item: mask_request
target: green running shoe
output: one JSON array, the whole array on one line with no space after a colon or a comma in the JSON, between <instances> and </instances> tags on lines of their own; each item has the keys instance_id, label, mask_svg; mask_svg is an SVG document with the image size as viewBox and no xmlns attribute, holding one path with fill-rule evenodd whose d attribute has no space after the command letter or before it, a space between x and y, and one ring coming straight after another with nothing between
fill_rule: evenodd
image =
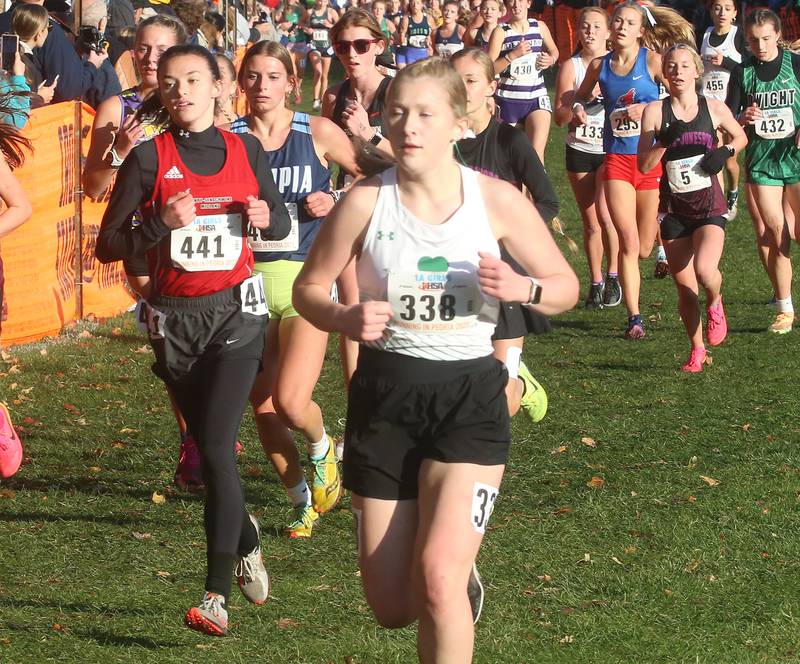
<instances>
[{"instance_id":1,"label":"green running shoe","mask_svg":"<svg viewBox=\"0 0 800 664\"><path fill-rule=\"evenodd\" d=\"M300 505L294 508L293 513L294 518L292 522L284 528L284 534L290 539L311 537L313 527L320 517L311 505Z\"/></svg>"},{"instance_id":2,"label":"green running shoe","mask_svg":"<svg viewBox=\"0 0 800 664\"><path fill-rule=\"evenodd\" d=\"M520 361L519 370L519 377L523 383L524 391L521 400L521 407L532 421L536 423L540 422L545 416L548 408L548 397L543 387L532 375L524 363Z\"/></svg>"}]
</instances>

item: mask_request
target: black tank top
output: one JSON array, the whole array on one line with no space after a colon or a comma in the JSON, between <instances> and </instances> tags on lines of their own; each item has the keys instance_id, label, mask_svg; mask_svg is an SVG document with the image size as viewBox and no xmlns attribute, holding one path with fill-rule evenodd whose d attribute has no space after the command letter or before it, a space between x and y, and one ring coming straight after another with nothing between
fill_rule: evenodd
<instances>
[{"instance_id":1,"label":"black tank top","mask_svg":"<svg viewBox=\"0 0 800 664\"><path fill-rule=\"evenodd\" d=\"M690 220L699 220L722 215L727 211L727 204L717 175L710 176L699 168L699 161L704 155L717 147L717 136L709 110L706 99L699 95L697 115L687 125L686 129L666 150L662 160L669 196L670 212L677 217ZM659 134L665 132L668 126L677 120L668 97L662 100L662 121Z\"/></svg>"},{"instance_id":2,"label":"black tank top","mask_svg":"<svg viewBox=\"0 0 800 664\"><path fill-rule=\"evenodd\" d=\"M386 92L391 81L391 77L384 77L379 86L368 108L366 109L370 126L374 127L378 127L382 130L382 114L385 104L385 100ZM350 79L345 79L341 84L337 93L332 116L332 120L338 125L347 133L347 131L341 119L347 102L350 91Z\"/></svg>"}]
</instances>

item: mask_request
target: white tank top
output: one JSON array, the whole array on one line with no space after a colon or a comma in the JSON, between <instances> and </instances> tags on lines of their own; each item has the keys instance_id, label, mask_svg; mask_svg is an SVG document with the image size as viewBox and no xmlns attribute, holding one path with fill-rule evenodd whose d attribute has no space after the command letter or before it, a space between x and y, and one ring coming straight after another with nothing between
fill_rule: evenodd
<instances>
[{"instance_id":1,"label":"white tank top","mask_svg":"<svg viewBox=\"0 0 800 664\"><path fill-rule=\"evenodd\" d=\"M427 224L415 217L400 201L396 168L391 168L380 175L381 184L376 204L357 263L357 274L361 301L389 301L393 314L380 340L364 343L372 348L430 360L463 360L483 357L493 353L491 339L498 316L498 301L482 293L477 282L479 250L500 257L499 246L491 228L478 183L478 173L460 165L463 203L447 221L439 225Z\"/></svg>"},{"instance_id":2,"label":"white tank top","mask_svg":"<svg viewBox=\"0 0 800 664\"><path fill-rule=\"evenodd\" d=\"M706 29L703 39L700 53L704 66L704 73L701 80L701 92L705 97L719 100L724 102L726 98L730 76L730 72L720 66L710 64L707 60L709 56L719 53L724 57L728 57L738 63L742 62L742 56L735 46L735 38L738 28L737 26L732 26L723 42L715 47L710 45L709 41L713 26Z\"/></svg>"},{"instance_id":3,"label":"white tank top","mask_svg":"<svg viewBox=\"0 0 800 664\"><path fill-rule=\"evenodd\" d=\"M604 108L601 102L586 108L587 116L587 124L569 129L565 138L566 144L579 151L594 154L603 154L603 131L605 119ZM579 54L571 58L575 73L574 89L578 90L586 74L586 68Z\"/></svg>"}]
</instances>

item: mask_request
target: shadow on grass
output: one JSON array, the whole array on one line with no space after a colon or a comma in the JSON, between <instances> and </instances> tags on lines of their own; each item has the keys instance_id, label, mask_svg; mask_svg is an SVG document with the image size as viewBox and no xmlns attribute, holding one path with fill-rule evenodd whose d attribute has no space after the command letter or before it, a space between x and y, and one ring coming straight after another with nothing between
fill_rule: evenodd
<instances>
[{"instance_id":1,"label":"shadow on grass","mask_svg":"<svg viewBox=\"0 0 800 664\"><path fill-rule=\"evenodd\" d=\"M80 521L106 523L117 525L141 524L142 520L140 516L136 518L116 515L78 514L70 514L61 512L55 513L33 512L0 512L0 523L7 522L35 522L42 521L47 522Z\"/></svg>"},{"instance_id":2,"label":"shadow on grass","mask_svg":"<svg viewBox=\"0 0 800 664\"><path fill-rule=\"evenodd\" d=\"M31 608L37 609L50 608L63 612L69 612L93 614L98 617L119 615L152 617L152 612L139 608L134 605L123 607L112 606L105 604L95 604L71 602L66 602L62 599L52 600L48 598L34 599L10 599L3 597L0 601L0 606L8 609Z\"/></svg>"},{"instance_id":3,"label":"shadow on grass","mask_svg":"<svg viewBox=\"0 0 800 664\"><path fill-rule=\"evenodd\" d=\"M25 491L47 493L53 491L71 491L93 495L127 496L138 500L150 500L153 490L163 491L163 487L155 484L151 487L127 486L116 480L112 482L88 477L60 477L43 477L37 478L17 477L4 482L2 487L16 491ZM196 500L202 500L202 496L197 496L187 493L181 493L180 498L187 501Z\"/></svg>"},{"instance_id":4,"label":"shadow on grass","mask_svg":"<svg viewBox=\"0 0 800 664\"><path fill-rule=\"evenodd\" d=\"M188 646L185 642L157 640L149 637L120 635L102 631L95 629L90 630L74 630L73 633L95 641L100 645L106 646L129 647L138 647L153 650L167 648L184 647Z\"/></svg>"}]
</instances>

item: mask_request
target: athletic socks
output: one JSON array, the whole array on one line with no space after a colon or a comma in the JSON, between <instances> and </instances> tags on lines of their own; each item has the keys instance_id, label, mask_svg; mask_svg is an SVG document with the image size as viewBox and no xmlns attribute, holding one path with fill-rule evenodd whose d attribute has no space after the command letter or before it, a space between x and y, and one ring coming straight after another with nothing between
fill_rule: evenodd
<instances>
[{"instance_id":1,"label":"athletic socks","mask_svg":"<svg viewBox=\"0 0 800 664\"><path fill-rule=\"evenodd\" d=\"M784 313L794 313L793 305L791 296L783 299L775 299L777 312Z\"/></svg>"},{"instance_id":2,"label":"athletic socks","mask_svg":"<svg viewBox=\"0 0 800 664\"><path fill-rule=\"evenodd\" d=\"M288 488L286 490L293 507L298 507L303 505L310 506L311 504L311 495L305 477L294 487Z\"/></svg>"},{"instance_id":3,"label":"athletic socks","mask_svg":"<svg viewBox=\"0 0 800 664\"><path fill-rule=\"evenodd\" d=\"M307 451L311 460L318 461L325 457L329 449L330 443L326 432L323 432L323 436L319 441L312 443L307 443Z\"/></svg>"},{"instance_id":4,"label":"athletic socks","mask_svg":"<svg viewBox=\"0 0 800 664\"><path fill-rule=\"evenodd\" d=\"M665 251L662 245L658 245L657 247L656 254L656 260L659 261L667 261L667 259Z\"/></svg>"},{"instance_id":5,"label":"athletic socks","mask_svg":"<svg viewBox=\"0 0 800 664\"><path fill-rule=\"evenodd\" d=\"M628 317L628 326L629 328L635 325L643 326L641 314L637 314Z\"/></svg>"},{"instance_id":6,"label":"athletic socks","mask_svg":"<svg viewBox=\"0 0 800 664\"><path fill-rule=\"evenodd\" d=\"M515 347L509 347L506 352L505 365L510 379L518 379L522 349Z\"/></svg>"},{"instance_id":7,"label":"athletic socks","mask_svg":"<svg viewBox=\"0 0 800 664\"><path fill-rule=\"evenodd\" d=\"M618 277L618 273L616 272L607 272L606 275L606 279L608 280L613 279L617 279Z\"/></svg>"}]
</instances>

